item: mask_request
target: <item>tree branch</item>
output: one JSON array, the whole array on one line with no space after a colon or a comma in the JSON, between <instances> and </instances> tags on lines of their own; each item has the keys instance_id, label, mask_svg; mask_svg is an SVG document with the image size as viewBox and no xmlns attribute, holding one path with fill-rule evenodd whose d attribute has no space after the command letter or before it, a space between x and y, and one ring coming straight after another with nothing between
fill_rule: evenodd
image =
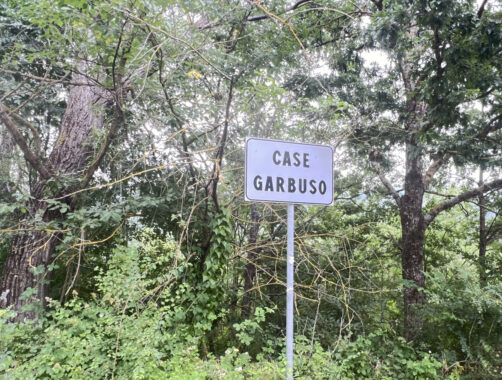
<instances>
[{"instance_id":1,"label":"tree branch","mask_svg":"<svg viewBox=\"0 0 502 380\"><path fill-rule=\"evenodd\" d=\"M385 186L389 193L394 199L399 207L400 207L401 202L401 198L390 182L384 175L381 170L380 164L372 161L372 165L377 173L383 185Z\"/></svg>"},{"instance_id":2,"label":"tree branch","mask_svg":"<svg viewBox=\"0 0 502 380\"><path fill-rule=\"evenodd\" d=\"M212 132L219 128L222 124L220 123L218 123L208 130L200 133L198 135L194 136L188 140L186 142L187 147L194 143L196 141L200 138L207 135Z\"/></svg>"},{"instance_id":3,"label":"tree branch","mask_svg":"<svg viewBox=\"0 0 502 380\"><path fill-rule=\"evenodd\" d=\"M43 77L41 77L17 71L10 70L2 68L0 68L0 71L10 74L14 75L18 75L26 78L42 82L46 82L55 84L60 83L68 84L73 86L82 85L84 86L89 84L87 84L83 82L76 82L66 81L67 76L68 78L69 72L64 75L61 79L54 79Z\"/></svg>"},{"instance_id":4,"label":"tree branch","mask_svg":"<svg viewBox=\"0 0 502 380\"><path fill-rule=\"evenodd\" d=\"M424 218L427 227L436 217L440 212L447 210L453 207L458 204L476 196L493 190L502 189L502 179L498 179L463 193L450 199L444 201L438 204L430 211L426 214Z\"/></svg>"},{"instance_id":5,"label":"tree branch","mask_svg":"<svg viewBox=\"0 0 502 380\"><path fill-rule=\"evenodd\" d=\"M303 6L308 3L312 2L312 0L300 0L297 2L292 6L281 13L281 15L292 11ZM259 15L247 17L244 21L247 22L255 22L265 20L270 18L272 17L268 14L262 14L264 15ZM209 29L220 26L222 24L219 22L215 22L211 23L205 23L199 26L198 26L200 30L204 30ZM256 3L252 2L251 1L252 5L256 5Z\"/></svg>"},{"instance_id":6,"label":"tree branch","mask_svg":"<svg viewBox=\"0 0 502 380\"><path fill-rule=\"evenodd\" d=\"M388 236L390 237L393 244L395 248L397 248L399 252L401 252L403 248L401 243L399 243L399 242L391 232L388 232Z\"/></svg>"},{"instance_id":7,"label":"tree branch","mask_svg":"<svg viewBox=\"0 0 502 380\"><path fill-rule=\"evenodd\" d=\"M405 88L407 91L412 92L413 90L414 89L407 71L404 66L404 64L402 61L402 59L401 58L398 62L398 68L400 72Z\"/></svg>"},{"instance_id":8,"label":"tree branch","mask_svg":"<svg viewBox=\"0 0 502 380\"><path fill-rule=\"evenodd\" d=\"M128 54L132 41L132 37L124 42L123 39L126 26L129 20L127 17L122 26L121 33L116 46L112 66L113 91L114 97L114 110L112 123L104 141L94 159L88 168L82 180L81 188L86 188L100 164L117 132L119 128L125 121L124 109L123 108L125 100L125 83L123 76L127 59L126 56ZM122 46L122 52L120 55L119 52ZM76 203L76 198L72 201Z\"/></svg>"},{"instance_id":9,"label":"tree branch","mask_svg":"<svg viewBox=\"0 0 502 380\"><path fill-rule=\"evenodd\" d=\"M427 189L434 176L441 167L448 161L452 154L446 153L441 157L437 159L431 164L423 178L424 185L425 189ZM489 134L498 130L502 129L502 115L498 115L490 120L479 132L472 137L474 139L483 139L487 138Z\"/></svg>"},{"instance_id":10,"label":"tree branch","mask_svg":"<svg viewBox=\"0 0 502 380\"><path fill-rule=\"evenodd\" d=\"M217 187L220 176L224 152L226 142L227 138L230 118L230 111L233 98L233 91L235 83L238 79L239 75L235 76L230 81L228 93L228 97L225 109L225 115L224 126L218 149L214 161L212 177L206 187L209 191L213 199L215 205L218 210L219 206L217 196Z\"/></svg>"},{"instance_id":11,"label":"tree branch","mask_svg":"<svg viewBox=\"0 0 502 380\"><path fill-rule=\"evenodd\" d=\"M444 72L444 68L442 67L443 59L441 55L441 46L440 48L441 43L439 38L439 34L438 27L436 26L433 31L434 37L434 41L433 45L435 57L436 58L437 70L437 79L439 80L442 76Z\"/></svg>"},{"instance_id":12,"label":"tree branch","mask_svg":"<svg viewBox=\"0 0 502 380\"><path fill-rule=\"evenodd\" d=\"M111 126L104 141L94 159L87 170L82 181L81 188L86 188L100 164L117 132L120 126L124 123L125 117L123 108L125 99L124 100L125 94L123 76L126 63L126 57L123 53L119 58L118 68L115 68L118 51L118 47L123 39L121 37L117 45L116 54L113 64L114 100L114 112ZM126 44L130 45L131 41L127 41ZM76 198L72 201L75 202Z\"/></svg>"},{"instance_id":13,"label":"tree branch","mask_svg":"<svg viewBox=\"0 0 502 380\"><path fill-rule=\"evenodd\" d=\"M7 128L11 134L13 138L22 151L25 158L31 165L41 176L43 180L49 179L52 175L47 167L43 164L41 159L31 151L26 141L14 123L8 115L9 111L7 107L0 103L0 121L2 121Z\"/></svg>"},{"instance_id":14,"label":"tree branch","mask_svg":"<svg viewBox=\"0 0 502 380\"><path fill-rule=\"evenodd\" d=\"M480 18L481 18L484 12L486 3L487 3L487 0L483 0L483 1L477 13L478 20Z\"/></svg>"},{"instance_id":15,"label":"tree branch","mask_svg":"<svg viewBox=\"0 0 502 380\"><path fill-rule=\"evenodd\" d=\"M502 129L502 114L500 114L490 120L484 128L479 132L475 135L474 134L473 138L486 138L489 134L498 130Z\"/></svg>"},{"instance_id":16,"label":"tree branch","mask_svg":"<svg viewBox=\"0 0 502 380\"><path fill-rule=\"evenodd\" d=\"M116 102L118 103L115 107L112 124L104 141L94 159L88 168L84 176L81 184L81 188L86 188L100 164L108 149L121 123L123 123L124 117L123 111L120 103L122 100L120 95Z\"/></svg>"},{"instance_id":17,"label":"tree branch","mask_svg":"<svg viewBox=\"0 0 502 380\"><path fill-rule=\"evenodd\" d=\"M41 141L40 135L39 134L35 126L30 123L26 120L15 113L14 112L10 112L10 114L16 122L22 124L30 129L33 135L34 143L35 155L39 157L40 157Z\"/></svg>"},{"instance_id":18,"label":"tree branch","mask_svg":"<svg viewBox=\"0 0 502 380\"><path fill-rule=\"evenodd\" d=\"M443 156L435 160L430 166L426 172L423 178L424 187L426 190L434 176L446 161L447 162L450 156L448 154L444 154Z\"/></svg>"},{"instance_id":19,"label":"tree branch","mask_svg":"<svg viewBox=\"0 0 502 380\"><path fill-rule=\"evenodd\" d=\"M159 82L161 85L163 93L169 108L176 122L176 126L178 129L177 133L181 133L183 155L186 160L193 183L197 183L196 176L196 172L190 158L186 134L186 128L183 127L185 121L181 115L179 115L175 108L173 101L166 87L166 79L164 79L163 71L164 63L164 54L160 44L147 23L146 28L148 32L148 38L152 46L155 50L155 54L159 60L158 72Z\"/></svg>"}]
</instances>

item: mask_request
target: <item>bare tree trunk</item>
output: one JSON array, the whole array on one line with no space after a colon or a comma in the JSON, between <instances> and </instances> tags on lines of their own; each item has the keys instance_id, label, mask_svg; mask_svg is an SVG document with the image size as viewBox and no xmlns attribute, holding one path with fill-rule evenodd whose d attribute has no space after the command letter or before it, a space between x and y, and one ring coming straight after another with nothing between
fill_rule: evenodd
<instances>
[{"instance_id":1,"label":"bare tree trunk","mask_svg":"<svg viewBox=\"0 0 502 380\"><path fill-rule=\"evenodd\" d=\"M404 206L401 211L402 237L402 278L411 284L404 286L403 292L404 302L404 336L407 342L419 337L422 329L422 320L417 314L417 308L425 304L426 300L423 290L425 287L425 277L423 269L424 258L423 253L425 233L425 228L423 222L423 216L420 210L410 207Z\"/></svg>"},{"instance_id":2,"label":"bare tree trunk","mask_svg":"<svg viewBox=\"0 0 502 380\"><path fill-rule=\"evenodd\" d=\"M32 307L27 310L23 311L23 307L36 301L36 306L45 306L49 288L50 272L47 272L46 268L50 261L51 252L53 252L56 240L56 235L49 235L39 231L36 231L31 233L19 234L13 239L11 250L4 267L2 281L2 290L0 298L0 308L4 308L13 304L13 309L21 313L15 319L19 321L27 319L34 319L36 316L36 307ZM33 292L30 296L20 297L28 288L33 288Z\"/></svg>"},{"instance_id":3,"label":"bare tree trunk","mask_svg":"<svg viewBox=\"0 0 502 380\"><path fill-rule=\"evenodd\" d=\"M426 303L425 295L421 288L425 288L424 261L423 253L426 227L422 210L423 197L425 191L422 176L421 160L415 155L416 148L414 144L408 143L406 149L406 163L405 192L400 202L400 212L402 231L402 278L411 284L405 285L403 290L404 306L404 338L409 341L419 337L422 329L422 320L416 313L418 307Z\"/></svg>"},{"instance_id":4,"label":"bare tree trunk","mask_svg":"<svg viewBox=\"0 0 502 380\"><path fill-rule=\"evenodd\" d=\"M67 107L57 140L51 152L46 166L51 174L51 184L41 179L31 190L32 199L28 206L29 215L42 215L42 221L47 222L61 217L60 213L49 210L45 199L59 197L79 188L85 170L92 158L94 151L92 141L94 131L103 129L104 113L104 106L109 98L106 92L83 75L73 75L74 82L89 84L76 86L70 90ZM0 291L0 308L11 306L19 313L15 320L32 319L36 317L34 310L22 311L25 305L35 302L44 307L48 295L50 276L49 266L59 234L34 230L15 235L3 272ZM29 288L33 289L30 297L26 298L20 296ZM32 229L31 224L21 225L21 229ZM71 205L72 197L67 197L63 201Z\"/></svg>"}]
</instances>

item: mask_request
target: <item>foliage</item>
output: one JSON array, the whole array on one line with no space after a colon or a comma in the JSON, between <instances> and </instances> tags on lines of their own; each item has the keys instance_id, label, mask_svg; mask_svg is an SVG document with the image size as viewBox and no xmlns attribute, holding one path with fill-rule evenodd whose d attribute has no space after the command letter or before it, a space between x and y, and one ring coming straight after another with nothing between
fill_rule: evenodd
<instances>
[{"instance_id":1,"label":"foliage","mask_svg":"<svg viewBox=\"0 0 502 380\"><path fill-rule=\"evenodd\" d=\"M138 240L115 249L106 269L99 269L96 276L97 292L88 300L84 300L74 291L71 299L63 305L53 300L47 314L36 323L31 322L12 324L7 321L12 312L7 310L2 312L0 332L2 336L1 357L1 371L6 378L46 377L57 378L111 377L122 378L177 378L181 379L204 378L281 378L283 371L283 344L274 343L275 337L267 336L268 342L255 359L242 350L255 339L269 333L261 327L271 309L257 307L252 318L233 325L236 335L226 339L227 348L221 357L208 356L204 361L199 355L200 333L190 327L190 317L185 301L198 299L189 285L180 280L190 267L172 239L160 240L145 232ZM312 346L307 338L300 335L296 337L296 370L300 378L309 379L336 378L392 378L404 368L409 368L410 378L429 378L435 376L442 365L430 354L418 352L391 331L378 330L366 336L361 335L354 340L348 337L339 341L334 349L326 351L317 342ZM236 341L240 341L241 349L233 348Z\"/></svg>"},{"instance_id":2,"label":"foliage","mask_svg":"<svg viewBox=\"0 0 502 380\"><path fill-rule=\"evenodd\" d=\"M460 260L454 260L441 268L433 270L428 276L428 304L425 311L428 327L429 341L433 350L441 353L448 362L465 358L463 366L472 372L472 378L496 378L502 366L502 346L499 332L502 327L502 283L498 282L483 286L480 282L478 272L474 266Z\"/></svg>"},{"instance_id":3,"label":"foliage","mask_svg":"<svg viewBox=\"0 0 502 380\"><path fill-rule=\"evenodd\" d=\"M221 307L224 303L225 291L225 283L227 268L227 263L232 251L231 242L232 231L230 215L228 210L222 210L213 220L210 227L213 232L211 247L208 254L203 263L202 278L197 290L197 299L194 304L193 308L194 318L194 326L196 330L205 331L210 330L215 320L225 314L225 309Z\"/></svg>"},{"instance_id":4,"label":"foliage","mask_svg":"<svg viewBox=\"0 0 502 380\"><path fill-rule=\"evenodd\" d=\"M175 244L171 241L163 242L143 239L141 246L139 241L116 248L106 271L100 270L96 277L98 293L89 301L82 300L74 290L74 297L63 306L56 301L51 301L51 306L45 317L36 323L28 322L15 325L8 322L11 312L7 310L2 311L0 332L2 336L0 372L7 378L47 377L54 378L106 378L110 377L143 379L160 378L204 378L219 371L232 372L238 378L242 378L242 367L249 363L249 355L234 355L233 348L221 360L221 366L215 359L205 362L198 358L196 347L200 338L189 333L186 309L179 301L189 290L182 283L177 286L172 285L183 272L183 265ZM252 374L257 369L252 366L243 372ZM272 363L270 371L276 371Z\"/></svg>"},{"instance_id":5,"label":"foliage","mask_svg":"<svg viewBox=\"0 0 502 380\"><path fill-rule=\"evenodd\" d=\"M424 323L422 339L409 343L400 338L405 330L403 288L415 289L417 284L402 278L403 243L409 242L410 230L403 227L402 208L418 188L406 187L407 167L418 167L424 196L416 202L418 218L482 181L474 177L481 169L486 183L501 176L501 17L493 1L369 1L281 2L120 0L87 2L79 0L39 1L6 0L0 6L0 100L14 120L29 149L45 164L58 141L71 89L82 85L71 81L84 61L95 85L109 95L103 128L94 128L88 144L93 157L106 148L92 179L85 183L83 172L56 174L44 182L0 124L0 271L18 238L44 233L57 241L46 265L32 268L50 284L48 307L36 322L12 323L13 310L0 310L0 378L72 378L275 379L284 378L286 212L282 205L243 203L244 137L257 136L335 145L335 205L329 208L296 205L295 253L295 373L299 379L366 379L497 378L501 372L501 275L502 255L500 190L486 193L487 258L479 258L480 209L474 193L469 204L443 212L424 228L423 268L427 303L419 314ZM37 183L47 187L41 199L33 199ZM404 201L395 203L389 196L392 187ZM112 131L118 108L125 114ZM427 164L434 174L425 185ZM36 240L32 255L44 251ZM25 297L36 294L35 288L28 288ZM376 179L388 177L385 187ZM39 201L42 209L29 208Z\"/></svg>"},{"instance_id":6,"label":"foliage","mask_svg":"<svg viewBox=\"0 0 502 380\"><path fill-rule=\"evenodd\" d=\"M441 377L442 363L431 353L417 351L403 339L395 335L392 331L378 329L366 336L360 336L353 340L347 338L340 341L333 352L326 352L318 345L312 347L304 337L297 337L297 349L299 353L299 378L305 379L316 378L351 379L428 379ZM301 355L310 351L309 355Z\"/></svg>"},{"instance_id":7,"label":"foliage","mask_svg":"<svg viewBox=\"0 0 502 380\"><path fill-rule=\"evenodd\" d=\"M275 312L269 307L256 307L253 317L233 324L233 333L227 334L219 344L227 347L218 357L200 350L203 336L198 329L193 329L191 308L200 300L198 289L186 282L192 267L171 237L161 239L147 231L126 245L117 245L106 266L95 271L96 292L86 299L73 292L72 298L63 305L54 300L45 315L40 321L14 324L8 322L11 311L2 311L0 332L2 336L0 372L7 378L45 377L58 378L108 377L125 378L177 378L181 379L204 378L281 378L284 368L284 342L263 324L270 323ZM295 354L295 372L300 379L395 379L426 379L447 376L453 379L462 374L493 375L498 371L500 350L497 331L500 327L500 285L495 285L480 289L475 268L462 266L460 260L432 270L428 280L429 309L426 319L430 325L431 337L424 340L419 350L403 340L390 325L373 327L369 333L359 332L342 337L325 347L300 334L296 335ZM222 213L214 224L223 236L228 236L228 214ZM255 341L265 342L253 356L244 351ZM350 304L363 313L363 306L356 306L365 299L355 297ZM367 241L378 247L378 236L371 233ZM395 314L391 313L384 319L392 323ZM225 323L226 313L221 313L219 323ZM225 247L223 240L215 243L216 247ZM370 303L365 307L374 311L375 305Z\"/></svg>"}]
</instances>

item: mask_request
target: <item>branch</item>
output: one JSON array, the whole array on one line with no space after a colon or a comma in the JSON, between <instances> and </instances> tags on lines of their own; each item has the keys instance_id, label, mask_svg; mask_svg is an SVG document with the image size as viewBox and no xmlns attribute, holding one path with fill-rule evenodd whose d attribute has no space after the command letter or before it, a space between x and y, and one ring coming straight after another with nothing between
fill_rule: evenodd
<instances>
[{"instance_id":1,"label":"branch","mask_svg":"<svg viewBox=\"0 0 502 380\"><path fill-rule=\"evenodd\" d=\"M445 194L438 192L435 191L425 190L425 193L434 195L439 196L445 198L451 198L455 197L455 195Z\"/></svg>"},{"instance_id":2,"label":"branch","mask_svg":"<svg viewBox=\"0 0 502 380\"><path fill-rule=\"evenodd\" d=\"M496 90L496 87L492 87L483 93L477 96L474 100L479 100L483 98L484 98L492 93Z\"/></svg>"},{"instance_id":3,"label":"branch","mask_svg":"<svg viewBox=\"0 0 502 380\"><path fill-rule=\"evenodd\" d=\"M488 192L492 190L497 190L502 188L502 179L498 179L463 193L450 199L444 201L438 204L430 211L426 214L424 218L426 226L430 224L440 212L447 210L462 202L481 194Z\"/></svg>"},{"instance_id":4,"label":"branch","mask_svg":"<svg viewBox=\"0 0 502 380\"><path fill-rule=\"evenodd\" d=\"M123 75L127 59L125 54L128 54L131 44L132 36L128 41L123 41L124 31L129 19L127 17L122 26L121 33L116 47L112 65L112 70L114 98L114 103L115 101L112 123L105 139L94 159L87 170L82 181L81 188L86 188L98 168L112 141L116 136L118 129L125 122L124 108L123 110L125 93ZM122 44L126 45L122 49L122 54L119 56L119 51ZM77 198L73 198L72 203L76 202Z\"/></svg>"},{"instance_id":5,"label":"branch","mask_svg":"<svg viewBox=\"0 0 502 380\"><path fill-rule=\"evenodd\" d=\"M502 129L502 114L499 115L491 119L483 129L475 135L472 137L475 138L482 139L487 137L488 135L489 134L498 130Z\"/></svg>"},{"instance_id":6,"label":"branch","mask_svg":"<svg viewBox=\"0 0 502 380\"><path fill-rule=\"evenodd\" d=\"M434 34L434 41L433 45L437 66L437 79L439 80L442 76L444 72L444 68L442 66L443 59L441 55L441 49L440 47L441 43L439 37L438 27L435 27L433 32Z\"/></svg>"},{"instance_id":7,"label":"branch","mask_svg":"<svg viewBox=\"0 0 502 380\"><path fill-rule=\"evenodd\" d=\"M9 111L7 107L0 103L0 121L2 121L7 128L11 134L13 138L22 151L26 160L30 163L33 168L39 173L44 180L48 179L52 176L50 172L46 166L42 162L40 158L31 151L26 141L13 122L8 115Z\"/></svg>"},{"instance_id":8,"label":"branch","mask_svg":"<svg viewBox=\"0 0 502 380\"><path fill-rule=\"evenodd\" d=\"M41 139L36 127L23 118L16 114L17 113L10 112L10 114L14 119L18 123L22 124L30 129L33 135L34 143L35 155L40 157L41 141Z\"/></svg>"},{"instance_id":9,"label":"branch","mask_svg":"<svg viewBox=\"0 0 502 380\"><path fill-rule=\"evenodd\" d=\"M426 173L423 178L424 185L426 190L434 176L437 172L450 158L453 154L453 152L449 152L451 153L446 153L441 157L435 160L428 169ZM502 129L502 114L493 118L477 133L471 139L487 139L489 134L501 129ZM432 126L432 122L422 129L424 131L428 130Z\"/></svg>"},{"instance_id":10,"label":"branch","mask_svg":"<svg viewBox=\"0 0 502 380\"><path fill-rule=\"evenodd\" d=\"M220 176L224 152L226 142L227 138L230 118L230 111L233 98L233 92L235 83L238 79L239 75L237 77L233 77L230 81L228 93L228 97L225 110L225 114L224 127L221 138L218 150L217 150L214 162L212 177L206 187L209 190L212 197L215 205L218 210L219 208L217 196L217 187Z\"/></svg>"},{"instance_id":11,"label":"branch","mask_svg":"<svg viewBox=\"0 0 502 380\"><path fill-rule=\"evenodd\" d=\"M376 171L383 185L385 186L389 193L394 199L400 208L401 198L400 196L389 181L383 174L380 167L380 164L375 162L371 162Z\"/></svg>"},{"instance_id":12,"label":"branch","mask_svg":"<svg viewBox=\"0 0 502 380\"><path fill-rule=\"evenodd\" d=\"M159 60L159 66L158 70L159 82L161 85L163 93L170 110L176 121L176 125L178 128L178 132L174 134L181 133L183 150L183 155L187 160L190 174L194 183L196 183L196 173L193 164L190 160L190 157L188 151L188 145L185 130L187 129L182 126L185 122L181 115L179 115L174 106L173 101L166 87L166 81L163 76L164 54L160 44L147 23L146 28L148 31L148 38L154 49L156 55Z\"/></svg>"},{"instance_id":13,"label":"branch","mask_svg":"<svg viewBox=\"0 0 502 380\"><path fill-rule=\"evenodd\" d=\"M167 32L160 27L150 24L141 18L133 14L127 9L122 11L130 18L134 20L139 23L146 25L150 29L155 30L171 39L180 43L186 46L195 54L199 57L207 64L217 72L225 78L230 80L231 78L221 70L200 52L200 46L196 47L191 44L185 40Z\"/></svg>"},{"instance_id":14,"label":"branch","mask_svg":"<svg viewBox=\"0 0 502 380\"><path fill-rule=\"evenodd\" d=\"M448 161L452 154L446 152L443 156L435 160L428 169L426 173L423 178L425 189L428 187L434 176L441 167ZM486 125L486 126L473 136L472 139L483 139L487 138L489 134L498 130L502 129L502 115L498 115L490 120Z\"/></svg>"},{"instance_id":15,"label":"branch","mask_svg":"<svg viewBox=\"0 0 502 380\"><path fill-rule=\"evenodd\" d=\"M479 19L482 17L482 16L484 12L486 3L487 3L487 0L484 0L479 9L477 13L478 20Z\"/></svg>"},{"instance_id":16,"label":"branch","mask_svg":"<svg viewBox=\"0 0 502 380\"><path fill-rule=\"evenodd\" d=\"M55 84L60 83L69 84L75 86L80 85L84 86L89 84L87 84L83 82L76 82L66 81L66 79L69 74L69 72L64 75L61 79L54 79L43 77L36 76L31 74L0 68L0 71L10 74L14 75L18 75L26 78L42 82L46 82Z\"/></svg>"},{"instance_id":17,"label":"branch","mask_svg":"<svg viewBox=\"0 0 502 380\"><path fill-rule=\"evenodd\" d=\"M186 141L186 145L189 146L199 139L200 138L214 131L219 128L222 124L220 123L218 123L208 130L203 132L202 132Z\"/></svg>"},{"instance_id":18,"label":"branch","mask_svg":"<svg viewBox=\"0 0 502 380\"><path fill-rule=\"evenodd\" d=\"M388 232L388 236L390 237L393 244L395 248L396 248L401 252L403 248L401 244L399 242L391 232Z\"/></svg>"},{"instance_id":19,"label":"branch","mask_svg":"<svg viewBox=\"0 0 502 380\"><path fill-rule=\"evenodd\" d=\"M114 111L112 123L108 132L108 133L95 158L90 165L82 181L81 188L86 188L100 164L117 132L119 128L124 122L125 118L123 106L124 106L124 93L123 73L126 63L126 58L124 54L119 58L118 68L113 67L114 95ZM117 45L116 54L118 54L118 47L120 44L121 38ZM115 56L113 66L117 65ZM75 203L77 198L74 198L72 202ZM125 43L129 45L130 41Z\"/></svg>"},{"instance_id":20,"label":"branch","mask_svg":"<svg viewBox=\"0 0 502 380\"><path fill-rule=\"evenodd\" d=\"M446 161L447 162L450 156L448 154L444 154L443 156L433 162L426 172L423 179L424 187L426 190L434 176Z\"/></svg>"},{"instance_id":21,"label":"branch","mask_svg":"<svg viewBox=\"0 0 502 380\"><path fill-rule=\"evenodd\" d=\"M0 98L0 102L2 102L10 96L15 93L19 90L25 85L28 80L29 79L25 78L13 89L4 95Z\"/></svg>"},{"instance_id":22,"label":"branch","mask_svg":"<svg viewBox=\"0 0 502 380\"><path fill-rule=\"evenodd\" d=\"M100 164L108 149L120 125L124 120L124 116L122 108L122 100L120 95L115 106L113 120L111 126L104 141L95 157L93 161L90 165L85 174L81 184L81 188L86 188Z\"/></svg>"},{"instance_id":23,"label":"branch","mask_svg":"<svg viewBox=\"0 0 502 380\"><path fill-rule=\"evenodd\" d=\"M266 9L263 5L260 4L259 0L255 0L252 4L259 8L261 10L272 18L276 19L282 23L282 24L286 25L291 33L295 38L299 45L302 49L306 57L308 62L311 63L311 60L305 47L300 39L294 29L288 21L287 19L284 19L278 15L275 14Z\"/></svg>"},{"instance_id":24,"label":"branch","mask_svg":"<svg viewBox=\"0 0 502 380\"><path fill-rule=\"evenodd\" d=\"M491 211L494 213L494 217L491 220L491 221L490 225L487 230L486 235L487 240L490 241L496 233L497 232L497 228L494 228L495 224L496 221L500 213L500 211Z\"/></svg>"},{"instance_id":25,"label":"branch","mask_svg":"<svg viewBox=\"0 0 502 380\"><path fill-rule=\"evenodd\" d=\"M281 15L292 11L303 6L308 3L312 2L312 0L300 0L292 6L281 13ZM265 20L271 18L273 18L268 14L262 14L264 15L260 15L248 17L243 21L247 22L255 22ZM220 26L222 24L219 22L215 22L213 23L209 23L198 26L200 30L204 30L209 29ZM256 5L256 2L251 4Z\"/></svg>"},{"instance_id":26,"label":"branch","mask_svg":"<svg viewBox=\"0 0 502 380\"><path fill-rule=\"evenodd\" d=\"M414 89L408 74L403 65L404 65L401 59L398 62L398 68L400 72L401 76L403 80L404 85L407 91L412 92L413 90Z\"/></svg>"}]
</instances>

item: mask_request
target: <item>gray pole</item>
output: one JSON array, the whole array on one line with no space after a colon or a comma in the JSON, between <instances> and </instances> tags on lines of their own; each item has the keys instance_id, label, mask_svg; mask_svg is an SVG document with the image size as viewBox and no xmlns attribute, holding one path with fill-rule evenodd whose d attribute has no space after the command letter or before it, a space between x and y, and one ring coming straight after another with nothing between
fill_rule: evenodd
<instances>
[{"instance_id":1,"label":"gray pole","mask_svg":"<svg viewBox=\"0 0 502 380\"><path fill-rule=\"evenodd\" d=\"M286 348L287 370L287 380L293 380L293 317L294 295L294 204L288 204L287 219L287 294L286 317Z\"/></svg>"}]
</instances>

